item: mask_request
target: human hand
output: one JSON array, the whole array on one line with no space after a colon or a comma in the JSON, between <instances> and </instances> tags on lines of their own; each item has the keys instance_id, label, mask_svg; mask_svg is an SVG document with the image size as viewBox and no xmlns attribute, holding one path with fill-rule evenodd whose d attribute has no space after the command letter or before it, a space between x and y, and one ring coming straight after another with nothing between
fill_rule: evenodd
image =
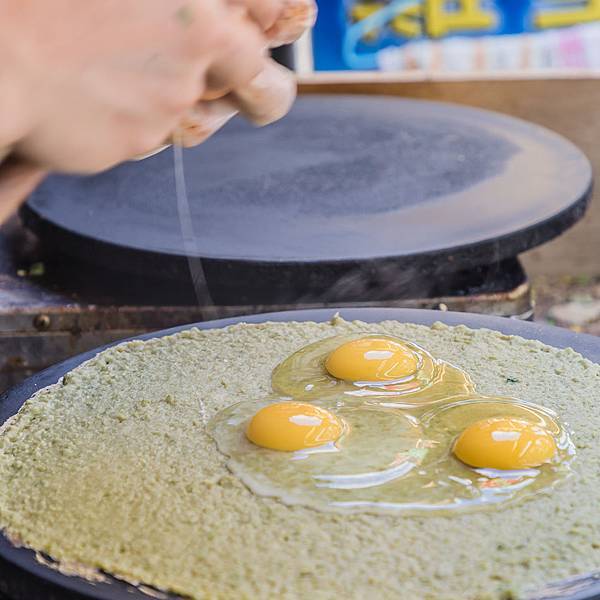
<instances>
[{"instance_id":1,"label":"human hand","mask_svg":"<svg viewBox=\"0 0 600 600\"><path fill-rule=\"evenodd\" d=\"M49 171L95 172L155 148L168 139L184 145L199 144L239 112L260 126L284 116L294 100L296 87L293 75L266 57L267 48L294 41L304 30L313 25L317 14L314 0L90 0L83 4L78 0L8 0L0 5L0 87L0 110L11 117L0 129L0 161L9 156L0 166L0 223L28 196Z\"/></svg>"},{"instance_id":2,"label":"human hand","mask_svg":"<svg viewBox=\"0 0 600 600\"><path fill-rule=\"evenodd\" d=\"M184 115L200 98L231 90L242 89L265 69L265 53L269 44L266 33L275 23L282 9L282 0L247 0L243 2L214 0L88 0L84 4L79 0L8 0L0 5L0 22L4 58L11 76L6 83L12 83L19 96L12 106L20 113L14 117L20 128L0 140L2 147L11 146L14 155L47 169L63 171L90 172L101 170L157 146L171 135Z\"/></svg>"},{"instance_id":3,"label":"human hand","mask_svg":"<svg viewBox=\"0 0 600 600\"><path fill-rule=\"evenodd\" d=\"M268 124L281 118L288 112L295 98L296 92L296 82L293 74L270 59L266 59L261 73L244 86L232 89L209 90L197 104L187 113L172 136L171 141L184 146L193 146L201 143L213 134L235 115L239 113L255 124L260 126ZM271 13L269 19L258 19L259 9L264 8L263 0L229 0L238 4L245 4L250 13L259 21L272 48L295 41L305 31L315 24L317 13L315 0L279 0L276 17Z\"/></svg>"}]
</instances>

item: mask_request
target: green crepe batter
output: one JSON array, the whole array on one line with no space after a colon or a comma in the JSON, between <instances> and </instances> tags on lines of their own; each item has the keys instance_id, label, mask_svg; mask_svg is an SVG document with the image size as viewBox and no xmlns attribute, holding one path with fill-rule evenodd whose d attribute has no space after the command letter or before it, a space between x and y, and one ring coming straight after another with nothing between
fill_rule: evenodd
<instances>
[{"instance_id":1,"label":"green crepe batter","mask_svg":"<svg viewBox=\"0 0 600 600\"><path fill-rule=\"evenodd\" d=\"M190 330L170 337L123 344L104 352L65 376L63 381L34 395L0 433L0 525L9 536L86 574L91 566L127 579L197 598L347 598L492 599L525 597L552 581L596 570L600 565L600 368L571 350L560 350L496 332L438 325L427 327L389 321L377 325L335 319L330 323L269 323L206 331ZM321 338L364 331L398 336L414 342L469 373L480 394L516 397L552 409L570 426L577 453L572 476L551 490L515 506L471 514L416 516L323 512L302 506L288 506L275 499L255 495L226 468L227 457L220 453L205 427L218 411L236 403L270 395L272 369L296 350Z\"/></svg>"}]
</instances>

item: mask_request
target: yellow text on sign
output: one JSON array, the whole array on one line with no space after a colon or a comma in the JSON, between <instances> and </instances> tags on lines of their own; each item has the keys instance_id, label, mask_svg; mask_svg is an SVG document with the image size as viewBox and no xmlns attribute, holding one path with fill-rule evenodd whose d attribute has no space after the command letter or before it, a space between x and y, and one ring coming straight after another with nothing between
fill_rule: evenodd
<instances>
[{"instance_id":1,"label":"yellow text on sign","mask_svg":"<svg viewBox=\"0 0 600 600\"><path fill-rule=\"evenodd\" d=\"M423 0L422 4L410 7L399 12L389 23L392 30L404 37L409 38L421 37L425 33L431 37L438 38L453 33L469 31L483 31L493 29L497 22L495 13L481 8L482 0L456 0L452 3L447 0ZM353 21L360 21L374 14L386 6L384 2L376 2L367 4L358 3L352 9L351 14ZM373 39L379 33L376 29L366 32L366 39Z\"/></svg>"},{"instance_id":2,"label":"yellow text on sign","mask_svg":"<svg viewBox=\"0 0 600 600\"><path fill-rule=\"evenodd\" d=\"M446 0L425 0L423 4L427 35L435 38L442 37L451 33L462 31L476 31L494 29L496 22L496 17L493 12L483 9L481 0L457 0L451 3Z\"/></svg>"},{"instance_id":3,"label":"yellow text on sign","mask_svg":"<svg viewBox=\"0 0 600 600\"><path fill-rule=\"evenodd\" d=\"M422 7L416 5L399 12L390 22L390 26L393 31L405 37L420 37L424 31L421 23ZM374 14L387 6L383 3L377 3L368 4L357 4L352 7L351 16L354 21L360 21ZM376 37L379 32L375 29L366 32L365 39L371 39Z\"/></svg>"},{"instance_id":4,"label":"yellow text on sign","mask_svg":"<svg viewBox=\"0 0 600 600\"><path fill-rule=\"evenodd\" d=\"M535 16L535 23L538 27L543 29L568 26L573 25L600 20L600 0L570 0L555 7L539 8Z\"/></svg>"}]
</instances>

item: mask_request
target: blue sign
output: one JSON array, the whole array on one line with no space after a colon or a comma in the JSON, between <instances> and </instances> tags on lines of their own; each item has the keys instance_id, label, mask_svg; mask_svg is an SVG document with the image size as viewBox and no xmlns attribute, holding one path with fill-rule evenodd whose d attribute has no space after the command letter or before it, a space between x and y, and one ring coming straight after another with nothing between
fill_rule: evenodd
<instances>
[{"instance_id":1,"label":"blue sign","mask_svg":"<svg viewBox=\"0 0 600 600\"><path fill-rule=\"evenodd\" d=\"M319 5L319 18L313 34L315 70L344 70L351 69L370 70L380 68L382 52L425 41L442 41L454 38L484 38L538 33L585 24L597 24L600 20L600 0L338 0L320 0Z\"/></svg>"}]
</instances>

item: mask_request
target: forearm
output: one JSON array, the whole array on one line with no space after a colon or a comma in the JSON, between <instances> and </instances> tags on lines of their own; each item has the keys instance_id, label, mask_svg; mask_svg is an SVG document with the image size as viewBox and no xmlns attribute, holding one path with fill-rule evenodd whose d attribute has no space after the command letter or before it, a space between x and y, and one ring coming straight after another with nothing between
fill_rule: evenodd
<instances>
[{"instance_id":1,"label":"forearm","mask_svg":"<svg viewBox=\"0 0 600 600\"><path fill-rule=\"evenodd\" d=\"M0 165L0 224L4 222L8 217L16 211L23 200L28 197L47 174L44 169L21 160L14 158L10 158Z\"/></svg>"}]
</instances>

